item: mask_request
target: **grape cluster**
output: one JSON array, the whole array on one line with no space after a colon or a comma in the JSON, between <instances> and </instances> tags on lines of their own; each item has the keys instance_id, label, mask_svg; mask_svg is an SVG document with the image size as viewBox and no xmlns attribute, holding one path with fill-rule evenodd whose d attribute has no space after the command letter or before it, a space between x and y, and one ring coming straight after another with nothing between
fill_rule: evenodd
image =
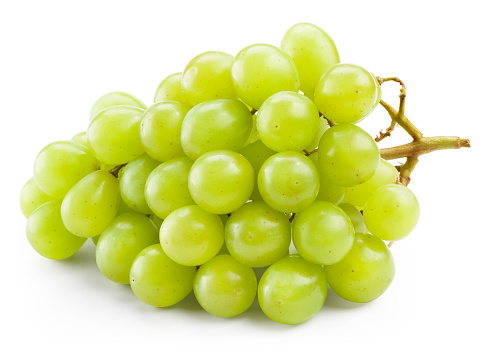
<instances>
[{"instance_id":1,"label":"grape cluster","mask_svg":"<svg viewBox=\"0 0 489 353\"><path fill-rule=\"evenodd\" d=\"M148 107L133 95L120 92L108 93L97 100L91 110L89 128L68 141L53 142L41 150L34 163L34 177L27 182L21 192L21 208L27 219L27 239L39 254L50 259L62 259L72 256L90 237L96 245L96 261L99 269L111 281L129 285L140 300L152 306L165 307L179 302L193 290L200 305L211 314L223 317L234 316L247 310L257 296L261 308L271 319L284 324L302 323L314 316L324 304L328 287L345 300L364 303L376 299L387 289L394 277L394 260L384 241L397 241L408 235L416 225L420 209L415 196L408 188L397 183L398 171L380 156L379 149L370 135L354 124L365 118L379 103L381 95L380 85L371 73L359 66L341 63L334 43L324 31L311 24L301 23L289 28L279 47L263 44L250 45L234 56L219 52L206 52L191 60L183 72L167 76L157 88L154 105ZM254 268L268 267L258 283Z\"/></svg>"}]
</instances>

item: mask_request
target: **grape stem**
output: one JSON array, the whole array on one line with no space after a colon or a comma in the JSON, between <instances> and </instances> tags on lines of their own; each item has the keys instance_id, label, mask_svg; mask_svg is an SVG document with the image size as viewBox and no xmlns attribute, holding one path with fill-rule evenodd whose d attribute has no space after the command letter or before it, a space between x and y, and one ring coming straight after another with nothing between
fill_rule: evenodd
<instances>
[{"instance_id":1,"label":"grape stem","mask_svg":"<svg viewBox=\"0 0 489 353\"><path fill-rule=\"evenodd\" d=\"M128 163L124 164L118 165L113 168L110 171L109 169L109 173L111 173L114 177L118 178L119 171Z\"/></svg>"},{"instance_id":2,"label":"grape stem","mask_svg":"<svg viewBox=\"0 0 489 353\"><path fill-rule=\"evenodd\" d=\"M252 116L253 115L258 112L257 111L257 110L253 108L250 112Z\"/></svg>"},{"instance_id":3,"label":"grape stem","mask_svg":"<svg viewBox=\"0 0 489 353\"><path fill-rule=\"evenodd\" d=\"M320 114L320 119L321 117L325 119L330 127L332 127L336 125L335 123L327 118L321 113Z\"/></svg>"},{"instance_id":4,"label":"grape stem","mask_svg":"<svg viewBox=\"0 0 489 353\"><path fill-rule=\"evenodd\" d=\"M470 147L470 140L461 138L454 136L444 136L424 137L418 128L410 121L406 118L405 114L406 88L402 80L395 77L382 78L376 77L381 86L384 82L392 81L397 82L401 85L399 107L398 111L381 99L380 103L391 117L391 125L387 128L385 134L381 131L379 136L375 140L378 142L390 135L397 124L406 131L414 140L410 143L393 147L381 149L380 152L382 158L389 160L406 157L406 162L399 167L400 176L399 181L403 185L407 186L411 180L411 174L418 162L419 156L438 150L451 149L459 149L465 147Z\"/></svg>"}]
</instances>

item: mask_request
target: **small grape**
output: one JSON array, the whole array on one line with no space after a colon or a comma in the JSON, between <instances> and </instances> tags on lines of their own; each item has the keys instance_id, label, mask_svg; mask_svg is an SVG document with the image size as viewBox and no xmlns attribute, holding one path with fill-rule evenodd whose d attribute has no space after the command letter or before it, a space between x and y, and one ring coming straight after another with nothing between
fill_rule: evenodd
<instances>
[{"instance_id":1,"label":"small grape","mask_svg":"<svg viewBox=\"0 0 489 353\"><path fill-rule=\"evenodd\" d=\"M338 206L347 214L351 221L353 225L355 233L366 233L366 228L362 213L354 206L350 204L346 203L340 203Z\"/></svg>"},{"instance_id":2,"label":"small grape","mask_svg":"<svg viewBox=\"0 0 489 353\"><path fill-rule=\"evenodd\" d=\"M144 110L146 109L146 105L140 100L134 96L124 92L110 92L100 97L93 105L91 109L90 116L90 121L101 111L109 107L116 106L129 106L143 109Z\"/></svg>"},{"instance_id":3,"label":"small grape","mask_svg":"<svg viewBox=\"0 0 489 353\"><path fill-rule=\"evenodd\" d=\"M26 182L21 191L20 198L20 206L23 213L26 218L28 218L32 212L40 206L48 202L53 200L54 198L48 195L41 190L38 186L33 177Z\"/></svg>"},{"instance_id":4,"label":"small grape","mask_svg":"<svg viewBox=\"0 0 489 353\"><path fill-rule=\"evenodd\" d=\"M175 73L168 76L162 80L155 94L154 103L158 103L164 101L175 101L183 104L189 108L193 107L187 100L184 95L181 82L182 80L182 73L178 72L180 73Z\"/></svg>"}]
</instances>

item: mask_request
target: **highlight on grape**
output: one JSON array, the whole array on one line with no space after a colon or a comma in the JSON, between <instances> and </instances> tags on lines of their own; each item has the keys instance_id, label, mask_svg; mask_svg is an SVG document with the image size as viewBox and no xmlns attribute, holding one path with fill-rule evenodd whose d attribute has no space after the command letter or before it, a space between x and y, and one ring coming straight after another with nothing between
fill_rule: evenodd
<instances>
[{"instance_id":1,"label":"highlight on grape","mask_svg":"<svg viewBox=\"0 0 489 353\"><path fill-rule=\"evenodd\" d=\"M27 220L26 237L36 252L50 260L70 258L90 237L96 246L96 263L102 274L112 281L130 285L137 299L151 306L164 307L176 304L192 292L204 310L219 317L231 317L247 311L257 296L260 307L270 319L283 324L301 324L317 314L326 300L328 287L345 300L364 304L376 299L385 292L394 279L395 268L390 246L410 234L418 221L420 209L416 196L407 186L420 155L437 150L470 147L469 140L451 136L426 137L403 115L407 92L404 83L396 77L380 78L360 66L341 62L333 40L318 26L300 22L286 32L279 47L266 44L252 44L235 55L213 51L198 55L189 62L183 71L163 78L150 107L129 93L112 92L100 97L91 107L89 127L69 140L53 142L41 150L34 162L33 177L27 181L20 194L21 209ZM366 118L380 104L392 119L389 127L374 138L355 124ZM380 150L376 143L390 135L398 125L414 139L411 143ZM386 82L396 82L401 86L398 111L383 101L381 87ZM405 163L395 168L388 160L406 158ZM254 268L267 268L258 279Z\"/></svg>"}]
</instances>

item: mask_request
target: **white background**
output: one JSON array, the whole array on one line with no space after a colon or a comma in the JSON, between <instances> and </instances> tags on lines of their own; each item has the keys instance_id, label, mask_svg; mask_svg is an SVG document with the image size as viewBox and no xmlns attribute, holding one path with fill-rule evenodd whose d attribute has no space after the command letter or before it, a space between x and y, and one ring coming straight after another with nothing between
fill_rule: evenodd
<instances>
[{"instance_id":1,"label":"white background","mask_svg":"<svg viewBox=\"0 0 489 353\"><path fill-rule=\"evenodd\" d=\"M182 351L244 351L413 352L460 350L471 352L488 350L488 200L487 171L489 130L487 102L489 30L484 1L265 1L208 1L3 1L0 6L0 63L1 239L0 320L5 326L0 333L0 348L3 352L32 351L69 352ZM325 29L335 41L342 61L358 64L380 76L397 76L405 80L408 95L406 115L427 135L458 135L472 140L472 149L438 152L422 157L410 185L421 203L422 215L415 232L392 247L397 271L393 284L383 296L370 304L361 305L345 302L330 291L324 309L307 323L291 327L272 322L261 313L256 302L248 312L231 319L216 318L202 310L192 296L169 309L156 309L139 302L128 287L112 283L99 273L94 260L94 247L90 241L70 260L55 262L43 258L30 248L24 234L25 220L18 206L19 191L32 174L32 164L40 148L52 141L66 139L87 128L90 105L103 93L118 90L132 93L150 105L159 82L169 74L183 70L187 62L202 51L218 50L233 54L248 45L261 42L278 45L289 26L306 20ZM379 107L361 126L373 134L388 126L387 114ZM385 100L396 105L398 86L392 83L383 86ZM400 128L382 146L410 141Z\"/></svg>"}]
</instances>

